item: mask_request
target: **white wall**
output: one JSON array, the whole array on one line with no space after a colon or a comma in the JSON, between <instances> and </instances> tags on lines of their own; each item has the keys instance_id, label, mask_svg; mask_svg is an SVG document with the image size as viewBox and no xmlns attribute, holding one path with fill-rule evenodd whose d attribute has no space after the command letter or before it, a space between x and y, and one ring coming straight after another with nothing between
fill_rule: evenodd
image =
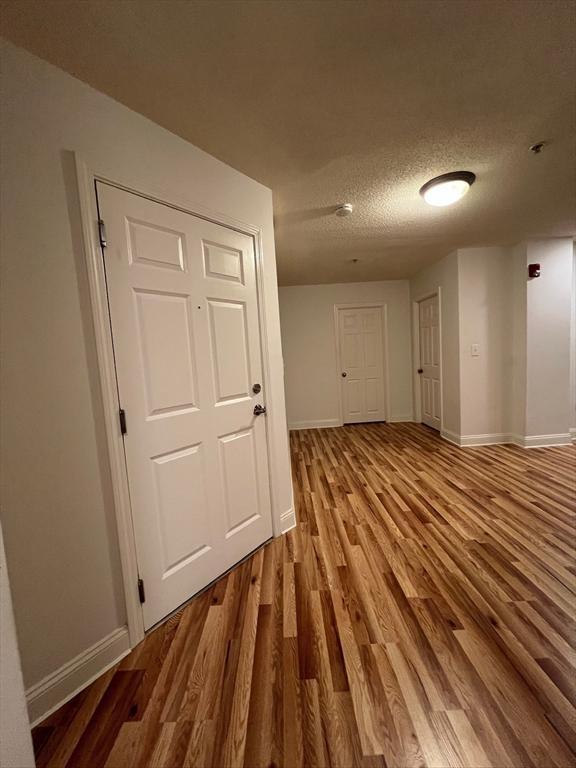
<instances>
[{"instance_id":1,"label":"white wall","mask_svg":"<svg viewBox=\"0 0 576 768\"><path fill-rule=\"evenodd\" d=\"M126 622L90 305L84 261L72 151L79 151L92 169L144 191L152 190L165 199L187 200L262 228L269 355L272 367L271 410L267 421L273 437L273 483L274 513L277 517L292 510L292 496L285 415L274 249L271 192L165 130L55 68L8 43L2 41L2 259L2 500L4 529L25 682L29 688Z\"/></svg>"},{"instance_id":2,"label":"white wall","mask_svg":"<svg viewBox=\"0 0 576 768\"><path fill-rule=\"evenodd\" d=\"M575 419L574 386L574 338L575 334L574 305L574 245L571 237L523 242L512 250L512 346L513 364L509 431L515 440L525 445L566 441ZM529 263L540 263L541 277L528 279L528 267Z\"/></svg>"},{"instance_id":3,"label":"white wall","mask_svg":"<svg viewBox=\"0 0 576 768\"><path fill-rule=\"evenodd\" d=\"M512 344L511 339L512 305L510 301L512 259L508 248L469 248L458 250L460 373L461 415L460 436L476 436L509 433L509 395L512 367ZM478 356L472 356L472 345L478 345Z\"/></svg>"},{"instance_id":4,"label":"white wall","mask_svg":"<svg viewBox=\"0 0 576 768\"><path fill-rule=\"evenodd\" d=\"M411 301L417 301L441 289L440 309L441 311L442 351L442 429L450 435L460 435L460 351L459 334L459 311L458 254L454 252L417 274L410 282ZM420 396L417 384L415 390L415 397ZM415 412L417 407L415 402Z\"/></svg>"},{"instance_id":5,"label":"white wall","mask_svg":"<svg viewBox=\"0 0 576 768\"><path fill-rule=\"evenodd\" d=\"M574 269L574 248L571 237L525 242L512 248L464 248L426 269L410 281L412 298L419 298L440 287L442 291L443 429L446 437L466 446L483 442L517 442L525 446L566 442L575 419L575 396L571 382L576 380ZM529 281L527 271L531 262L541 264L542 276ZM471 356L472 344L479 344L479 356Z\"/></svg>"},{"instance_id":6,"label":"white wall","mask_svg":"<svg viewBox=\"0 0 576 768\"><path fill-rule=\"evenodd\" d=\"M25 698L13 613L9 580L6 563L2 530L0 526L0 767L5 768L30 768L35 765L30 730Z\"/></svg>"},{"instance_id":7,"label":"white wall","mask_svg":"<svg viewBox=\"0 0 576 768\"><path fill-rule=\"evenodd\" d=\"M527 281L527 362L526 385L526 439L550 435L567 435L573 420L571 411L572 395L570 390L571 334L573 273L573 243L571 237L547 240L529 241L527 245L527 262L541 264L541 274L539 278Z\"/></svg>"},{"instance_id":8,"label":"white wall","mask_svg":"<svg viewBox=\"0 0 576 768\"><path fill-rule=\"evenodd\" d=\"M336 342L334 316L334 305L340 303L366 302L375 301L386 303L388 324L388 355L390 420L403 421L412 419L412 404L409 285L407 281L384 281L378 282L280 287L279 291L282 343L284 353L286 400L289 427L293 428L311 426L334 426L340 424L339 396L340 378L336 366Z\"/></svg>"},{"instance_id":9,"label":"white wall","mask_svg":"<svg viewBox=\"0 0 576 768\"><path fill-rule=\"evenodd\" d=\"M527 268L526 243L520 243L512 249L511 256L511 284L510 299L512 312L511 325L511 346L512 368L508 399L509 405L508 410L509 414L508 427L511 434L522 441L526 431L526 413L527 329L526 321L527 303L526 285L527 281Z\"/></svg>"},{"instance_id":10,"label":"white wall","mask_svg":"<svg viewBox=\"0 0 576 768\"><path fill-rule=\"evenodd\" d=\"M573 263L572 286L571 334L570 358L571 364L571 374L570 381L571 401L570 410L571 414L570 423L570 431L572 439L576 441L576 240L573 244Z\"/></svg>"}]
</instances>

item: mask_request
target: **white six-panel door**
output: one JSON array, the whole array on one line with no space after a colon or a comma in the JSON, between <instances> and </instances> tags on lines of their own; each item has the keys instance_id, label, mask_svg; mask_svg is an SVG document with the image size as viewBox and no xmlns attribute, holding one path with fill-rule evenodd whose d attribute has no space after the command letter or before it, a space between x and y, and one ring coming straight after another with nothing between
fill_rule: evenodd
<instances>
[{"instance_id":1,"label":"white six-panel door","mask_svg":"<svg viewBox=\"0 0 576 768\"><path fill-rule=\"evenodd\" d=\"M343 419L344 423L355 423L385 420L384 357L382 322L382 307L365 307L361 308L339 308L338 313L338 327L341 387Z\"/></svg>"},{"instance_id":2,"label":"white six-panel door","mask_svg":"<svg viewBox=\"0 0 576 768\"><path fill-rule=\"evenodd\" d=\"M264 404L264 392L255 395L252 387L263 383L253 238L103 183L96 184L100 216L105 222L108 242L104 255L120 405L126 412L127 431L124 442L139 573L144 582L146 599L143 605L145 629L151 626L272 536L265 417L253 415L255 404Z\"/></svg>"},{"instance_id":3,"label":"white six-panel door","mask_svg":"<svg viewBox=\"0 0 576 768\"><path fill-rule=\"evenodd\" d=\"M419 302L420 366L420 381L422 422L435 429L440 430L441 425L440 348L439 307L438 296L436 295Z\"/></svg>"}]
</instances>

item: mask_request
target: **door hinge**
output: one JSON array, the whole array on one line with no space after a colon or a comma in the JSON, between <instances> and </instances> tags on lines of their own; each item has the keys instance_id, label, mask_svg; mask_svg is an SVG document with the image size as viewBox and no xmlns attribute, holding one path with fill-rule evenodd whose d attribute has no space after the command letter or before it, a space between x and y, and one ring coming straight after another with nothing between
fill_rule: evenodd
<instances>
[{"instance_id":1,"label":"door hinge","mask_svg":"<svg viewBox=\"0 0 576 768\"><path fill-rule=\"evenodd\" d=\"M142 578L138 578L138 590L140 603L143 604L145 601L145 594L144 583Z\"/></svg>"},{"instance_id":2,"label":"door hinge","mask_svg":"<svg viewBox=\"0 0 576 768\"><path fill-rule=\"evenodd\" d=\"M124 435L127 433L127 428L126 415L124 409L120 409L119 412L119 420L120 424L121 434Z\"/></svg>"},{"instance_id":3,"label":"door hinge","mask_svg":"<svg viewBox=\"0 0 576 768\"><path fill-rule=\"evenodd\" d=\"M98 221L98 227L100 244L102 248L107 247L107 239L105 225L104 221L100 218Z\"/></svg>"}]
</instances>

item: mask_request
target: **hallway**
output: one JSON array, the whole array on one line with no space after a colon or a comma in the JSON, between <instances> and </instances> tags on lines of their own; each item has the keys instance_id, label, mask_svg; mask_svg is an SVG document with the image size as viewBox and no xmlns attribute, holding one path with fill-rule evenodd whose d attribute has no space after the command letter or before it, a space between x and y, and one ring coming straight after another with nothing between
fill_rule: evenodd
<instances>
[{"instance_id":1,"label":"hallway","mask_svg":"<svg viewBox=\"0 0 576 768\"><path fill-rule=\"evenodd\" d=\"M38 765L96 768L100 766L365 766L396 767L567 766L574 763L574 607L575 576L574 543L576 449L569 447L526 450L508 445L459 450L419 424L367 425L290 433L298 527L264 547L151 633L129 656L33 731Z\"/></svg>"}]
</instances>

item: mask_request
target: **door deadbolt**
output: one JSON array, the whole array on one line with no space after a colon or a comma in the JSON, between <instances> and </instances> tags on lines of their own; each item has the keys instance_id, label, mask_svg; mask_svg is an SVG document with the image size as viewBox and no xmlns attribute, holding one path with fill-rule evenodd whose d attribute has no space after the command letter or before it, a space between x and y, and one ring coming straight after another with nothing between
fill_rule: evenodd
<instances>
[{"instance_id":1,"label":"door deadbolt","mask_svg":"<svg viewBox=\"0 0 576 768\"><path fill-rule=\"evenodd\" d=\"M262 388L260 384L259 383L255 383L252 387L252 390L254 394L256 394L260 393Z\"/></svg>"}]
</instances>

